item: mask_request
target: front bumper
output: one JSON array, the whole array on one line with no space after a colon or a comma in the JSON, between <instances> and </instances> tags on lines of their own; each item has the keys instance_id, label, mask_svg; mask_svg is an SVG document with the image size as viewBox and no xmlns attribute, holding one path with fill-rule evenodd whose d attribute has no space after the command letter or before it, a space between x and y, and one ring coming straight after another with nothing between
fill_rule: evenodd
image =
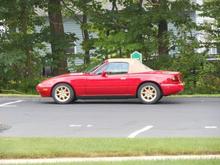
<instances>
[{"instance_id":1,"label":"front bumper","mask_svg":"<svg viewBox=\"0 0 220 165\"><path fill-rule=\"evenodd\" d=\"M162 91L164 96L175 94L176 94L184 90L184 84L182 83L178 84L161 84Z\"/></svg>"},{"instance_id":2,"label":"front bumper","mask_svg":"<svg viewBox=\"0 0 220 165\"><path fill-rule=\"evenodd\" d=\"M51 87L41 86L43 85L39 84L36 86L36 91L43 97L50 97L51 95Z\"/></svg>"}]
</instances>

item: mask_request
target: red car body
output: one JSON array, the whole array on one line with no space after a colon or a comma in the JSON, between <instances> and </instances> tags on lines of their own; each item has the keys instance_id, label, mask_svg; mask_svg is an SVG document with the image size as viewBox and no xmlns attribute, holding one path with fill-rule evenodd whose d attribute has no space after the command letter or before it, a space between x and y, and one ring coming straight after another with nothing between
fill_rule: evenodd
<instances>
[{"instance_id":1,"label":"red car body","mask_svg":"<svg viewBox=\"0 0 220 165\"><path fill-rule=\"evenodd\" d=\"M71 73L58 76L48 79L44 81L37 85L36 89L39 94L44 97L52 97L53 88L60 83L64 83L70 85L74 92L76 98L84 97L111 96L111 97L118 96L137 97L137 93L140 86L144 83L148 82L156 84L159 88L162 96L166 96L178 93L184 90L184 86L182 82L181 75L179 72L162 71L158 71L152 70L146 67L144 71L145 66L135 60L135 64L133 65L134 60L128 59L111 59L104 62L104 63L89 73ZM133 69L129 68L127 73L109 74L104 71L100 74L96 73L99 69L112 62L113 63L119 63L118 65L123 62L128 64L130 68L132 64ZM138 69L139 65L141 69Z\"/></svg>"}]
</instances>

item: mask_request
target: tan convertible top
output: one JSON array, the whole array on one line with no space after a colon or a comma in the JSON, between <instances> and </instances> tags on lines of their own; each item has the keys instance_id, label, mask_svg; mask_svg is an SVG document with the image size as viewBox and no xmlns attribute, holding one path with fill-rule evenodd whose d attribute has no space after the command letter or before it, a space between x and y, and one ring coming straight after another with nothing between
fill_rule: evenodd
<instances>
[{"instance_id":1,"label":"tan convertible top","mask_svg":"<svg viewBox=\"0 0 220 165\"><path fill-rule=\"evenodd\" d=\"M151 69L140 62L139 60L127 58L112 58L114 59L109 59L105 61L112 62L125 62L129 63L129 69L128 73L136 73L141 72L152 71L152 69Z\"/></svg>"}]
</instances>

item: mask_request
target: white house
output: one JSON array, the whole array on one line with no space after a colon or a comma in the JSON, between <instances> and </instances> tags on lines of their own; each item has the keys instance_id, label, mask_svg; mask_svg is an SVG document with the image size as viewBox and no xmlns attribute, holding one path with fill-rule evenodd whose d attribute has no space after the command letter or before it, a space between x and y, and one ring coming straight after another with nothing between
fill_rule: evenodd
<instances>
[{"instance_id":1,"label":"white house","mask_svg":"<svg viewBox=\"0 0 220 165\"><path fill-rule=\"evenodd\" d=\"M205 24L214 23L215 19L208 17L204 17L200 15L201 13L201 11L195 11L194 16L193 14L193 18L194 22L198 25L202 25ZM207 33L203 31L196 31L194 34L198 41L200 41L202 43L210 42L210 41L209 37ZM213 48L209 48L208 53L208 54L213 55L220 54L220 49L216 47L211 47ZM192 1L200 5L203 5L204 1L205 0L194 0ZM207 49L203 48L201 48L197 50L199 53L204 51Z\"/></svg>"}]
</instances>

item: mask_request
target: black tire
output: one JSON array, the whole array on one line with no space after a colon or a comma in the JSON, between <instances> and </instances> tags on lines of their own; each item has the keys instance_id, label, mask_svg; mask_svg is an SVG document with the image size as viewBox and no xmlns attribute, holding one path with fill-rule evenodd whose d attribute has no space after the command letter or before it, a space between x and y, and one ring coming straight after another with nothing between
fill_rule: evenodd
<instances>
[{"instance_id":1,"label":"black tire","mask_svg":"<svg viewBox=\"0 0 220 165\"><path fill-rule=\"evenodd\" d=\"M71 86L65 83L60 83L56 85L53 88L52 92L52 96L55 102L59 104L68 104L74 101L75 97L74 91L73 90Z\"/></svg>"},{"instance_id":2,"label":"black tire","mask_svg":"<svg viewBox=\"0 0 220 165\"><path fill-rule=\"evenodd\" d=\"M163 97L162 93L160 97L158 100L159 102Z\"/></svg>"},{"instance_id":3,"label":"black tire","mask_svg":"<svg viewBox=\"0 0 220 165\"><path fill-rule=\"evenodd\" d=\"M138 97L142 103L147 104L154 104L158 102L162 97L162 94L160 89L157 84L153 83L148 82L150 83L145 83L140 86L138 90ZM149 91L146 91L147 90Z\"/></svg>"}]
</instances>

